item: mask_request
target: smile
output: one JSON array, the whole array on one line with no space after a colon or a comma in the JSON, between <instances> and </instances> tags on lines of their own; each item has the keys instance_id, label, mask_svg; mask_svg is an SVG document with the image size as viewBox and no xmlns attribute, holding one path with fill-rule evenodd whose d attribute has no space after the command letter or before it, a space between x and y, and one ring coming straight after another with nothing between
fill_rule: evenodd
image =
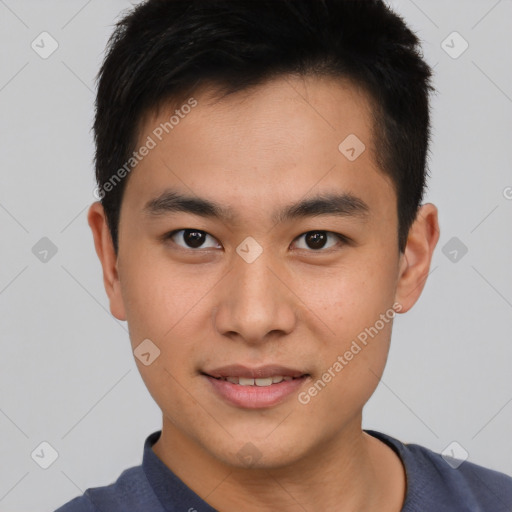
<instances>
[{"instance_id":1,"label":"smile","mask_svg":"<svg viewBox=\"0 0 512 512\"><path fill-rule=\"evenodd\" d=\"M275 376L264 378L256 378L234 377L229 377L218 377L217 380L222 380L227 381L233 384L244 386L257 386L264 387L269 386L273 384L277 384L283 381L290 381L295 378L288 376Z\"/></svg>"},{"instance_id":2,"label":"smile","mask_svg":"<svg viewBox=\"0 0 512 512\"><path fill-rule=\"evenodd\" d=\"M257 409L275 406L296 395L311 377L306 374L295 377L279 375L275 375L268 377L256 377L258 378L229 376L223 377L215 377L207 374L203 374L203 378L205 378L213 395L229 405L244 409Z\"/></svg>"}]
</instances>

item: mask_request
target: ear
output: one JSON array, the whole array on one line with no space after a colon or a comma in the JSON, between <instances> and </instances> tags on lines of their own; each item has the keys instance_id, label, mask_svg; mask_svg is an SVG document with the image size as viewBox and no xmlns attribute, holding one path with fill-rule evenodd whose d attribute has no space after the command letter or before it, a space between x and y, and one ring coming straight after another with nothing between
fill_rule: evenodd
<instances>
[{"instance_id":1,"label":"ear","mask_svg":"<svg viewBox=\"0 0 512 512\"><path fill-rule=\"evenodd\" d=\"M440 233L439 229L437 208L432 203L426 203L419 208L416 218L409 231L406 247L400 258L398 279L395 299L402 307L397 312L404 313L413 307L421 294L428 276L433 252L438 241Z\"/></svg>"},{"instance_id":2,"label":"ear","mask_svg":"<svg viewBox=\"0 0 512 512\"><path fill-rule=\"evenodd\" d=\"M117 267L117 257L114 248L104 209L100 202L95 202L90 207L88 213L88 223L92 231L96 252L102 265L104 286L110 302L110 310L113 316L120 320L126 320L126 315L123 301Z\"/></svg>"}]
</instances>

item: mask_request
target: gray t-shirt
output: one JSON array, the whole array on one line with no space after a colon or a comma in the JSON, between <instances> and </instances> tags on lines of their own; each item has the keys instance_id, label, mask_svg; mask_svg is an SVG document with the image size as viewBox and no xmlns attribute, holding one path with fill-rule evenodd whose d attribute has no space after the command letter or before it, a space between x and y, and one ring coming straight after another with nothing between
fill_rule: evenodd
<instances>
[{"instance_id":1,"label":"gray t-shirt","mask_svg":"<svg viewBox=\"0 0 512 512\"><path fill-rule=\"evenodd\" d=\"M371 430L364 431L390 446L400 457L406 470L407 486L406 498L401 512L512 512L512 478L502 473L465 461L456 468L453 460L450 464L440 455L424 447L414 444L405 444L385 434ZM144 448L142 464L125 470L114 483L106 486L87 489L83 495L72 500L54 512L218 512L187 487L156 455L151 448L161 435L161 431L156 431L147 437Z\"/></svg>"}]
</instances>

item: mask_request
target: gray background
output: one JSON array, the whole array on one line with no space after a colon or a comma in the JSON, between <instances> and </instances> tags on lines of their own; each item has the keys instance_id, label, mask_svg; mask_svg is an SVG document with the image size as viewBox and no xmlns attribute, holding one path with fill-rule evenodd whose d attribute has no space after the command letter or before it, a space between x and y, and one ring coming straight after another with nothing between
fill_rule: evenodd
<instances>
[{"instance_id":1,"label":"gray background","mask_svg":"<svg viewBox=\"0 0 512 512\"><path fill-rule=\"evenodd\" d=\"M0 0L0 97L1 121L0 226L2 236L0 272L0 512L50 511L92 486L105 485L115 480L122 470L141 462L144 437L161 427L160 413L139 376L129 344L126 324L111 316L85 212L94 197L91 125L93 117L94 81L107 39L118 15L131 5L129 1ZM430 166L432 176L427 200L439 206L441 235L424 293L410 313L396 316L389 362L380 385L365 410L364 427L384 431L406 442L416 442L441 453L454 440L469 453L469 460L512 475L512 380L510 375L512 310L512 137L512 69L510 62L512 35L512 4L511 0L437 1L404 0L391 2L423 40L425 58L435 67L437 95L433 99L433 139ZM59 455L49 469L42 469L30 455L45 440ZM30 45L45 30L58 42L58 49L44 60ZM44 256L44 236L51 240L58 252ZM462 39L449 35L456 30L470 46L454 59L463 47ZM49 457L50 449L43 447L44 458ZM469 250L463 256L461 243Z\"/></svg>"}]
</instances>

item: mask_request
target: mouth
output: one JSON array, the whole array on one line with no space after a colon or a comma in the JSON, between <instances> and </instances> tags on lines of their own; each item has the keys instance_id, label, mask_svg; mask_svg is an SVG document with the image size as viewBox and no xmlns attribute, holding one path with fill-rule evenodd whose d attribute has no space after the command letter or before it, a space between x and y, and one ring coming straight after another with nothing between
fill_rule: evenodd
<instances>
[{"instance_id":1,"label":"mouth","mask_svg":"<svg viewBox=\"0 0 512 512\"><path fill-rule=\"evenodd\" d=\"M298 391L311 376L309 373L299 370L275 365L253 368L237 365L231 365L211 370L199 372L206 378L215 394L230 404L240 408L251 409L269 407L282 402L293 393Z\"/></svg>"},{"instance_id":2,"label":"mouth","mask_svg":"<svg viewBox=\"0 0 512 512\"><path fill-rule=\"evenodd\" d=\"M244 386L255 386L264 387L279 383L285 381L286 382L302 378L308 376L307 374L302 375L298 377L294 377L279 375L263 378L249 378L236 376L222 377L216 377L206 374L204 374L210 377L214 378L217 380L223 380L229 382L233 384Z\"/></svg>"},{"instance_id":3,"label":"mouth","mask_svg":"<svg viewBox=\"0 0 512 512\"><path fill-rule=\"evenodd\" d=\"M257 367L249 367L242 365L234 364L236 365L229 365L206 371L200 372L205 375L217 379L227 380L233 384L246 385L268 386L272 384L276 384L284 381L288 381L310 375L306 372L293 368L277 365L268 365Z\"/></svg>"}]
</instances>

